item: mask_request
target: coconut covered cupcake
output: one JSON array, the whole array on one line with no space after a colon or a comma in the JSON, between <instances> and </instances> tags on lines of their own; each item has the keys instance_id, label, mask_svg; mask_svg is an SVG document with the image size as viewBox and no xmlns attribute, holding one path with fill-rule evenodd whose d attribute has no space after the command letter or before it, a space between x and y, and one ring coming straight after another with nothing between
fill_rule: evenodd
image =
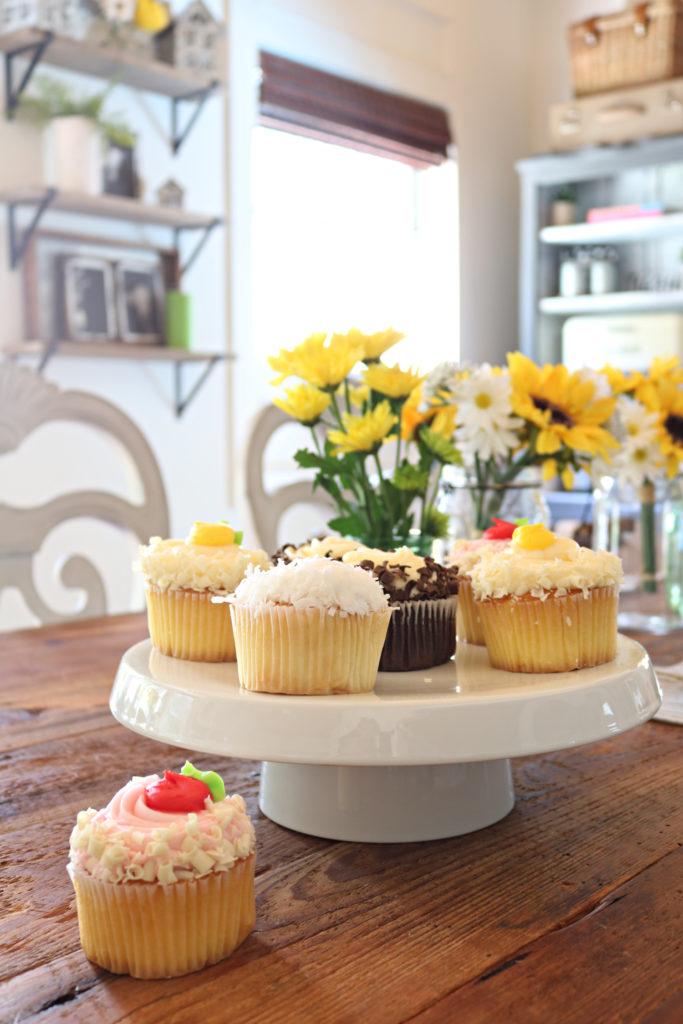
<instances>
[{"instance_id":1,"label":"coconut covered cupcake","mask_svg":"<svg viewBox=\"0 0 683 1024\"><path fill-rule=\"evenodd\" d=\"M602 664L616 656L618 595L623 578L621 562L616 555L581 547L573 540L558 537L541 524L518 527L509 546L504 552L485 550L470 571L473 592L481 619L490 662L493 667L518 672L544 672L567 671Z\"/></svg>"},{"instance_id":2,"label":"coconut covered cupcake","mask_svg":"<svg viewBox=\"0 0 683 1024\"><path fill-rule=\"evenodd\" d=\"M457 568L440 565L430 557L421 557L406 547L391 551L359 547L343 555L344 564L357 565L375 577L388 597L392 613L379 665L380 671L398 672L432 667L448 661L456 650L456 620L458 584Z\"/></svg>"},{"instance_id":3,"label":"coconut covered cupcake","mask_svg":"<svg viewBox=\"0 0 683 1024\"><path fill-rule=\"evenodd\" d=\"M255 924L254 879L255 841L253 828L240 795L226 796L223 782L215 772L201 772L187 762L181 772L132 778L103 809L81 811L71 835L68 870L76 892L80 938L86 957L109 971L141 978L177 977L226 958L247 936Z\"/></svg>"},{"instance_id":4,"label":"coconut covered cupcake","mask_svg":"<svg viewBox=\"0 0 683 1024\"><path fill-rule=\"evenodd\" d=\"M251 571L239 585L229 602L236 647L238 673L241 686L249 690L288 694L366 693L374 687L380 656L391 614L387 599L378 583L364 570L329 559L312 557L276 565L268 571Z\"/></svg>"},{"instance_id":5,"label":"coconut covered cupcake","mask_svg":"<svg viewBox=\"0 0 683 1024\"><path fill-rule=\"evenodd\" d=\"M251 565L267 566L270 562L265 552L241 547L242 533L237 534L227 523L195 523L186 541L152 537L148 545L141 548L138 560L134 567L145 575L149 630L153 644L161 653L182 659L207 662L235 661L236 655L229 611L225 604L214 602L213 598L232 593Z\"/></svg>"},{"instance_id":6,"label":"coconut covered cupcake","mask_svg":"<svg viewBox=\"0 0 683 1024\"><path fill-rule=\"evenodd\" d=\"M298 546L290 544L285 544L272 555L273 564L279 561L290 562L300 558L313 557L324 557L340 561L346 553L357 549L362 546L359 542L351 539L334 536L326 536L313 538Z\"/></svg>"}]
</instances>

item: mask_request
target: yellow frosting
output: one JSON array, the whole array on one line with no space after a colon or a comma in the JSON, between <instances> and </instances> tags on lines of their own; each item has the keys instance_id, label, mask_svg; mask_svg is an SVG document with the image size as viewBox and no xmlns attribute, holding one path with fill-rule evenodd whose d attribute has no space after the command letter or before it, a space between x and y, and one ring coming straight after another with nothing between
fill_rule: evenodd
<instances>
[{"instance_id":1,"label":"yellow frosting","mask_svg":"<svg viewBox=\"0 0 683 1024\"><path fill-rule=\"evenodd\" d=\"M515 542L518 549L527 550L542 550L547 548L556 542L556 535L541 523L518 526L513 533L512 540Z\"/></svg>"},{"instance_id":2,"label":"yellow frosting","mask_svg":"<svg viewBox=\"0 0 683 1024\"><path fill-rule=\"evenodd\" d=\"M186 543L207 546L225 546L233 543L235 538L235 531L226 523L210 523L195 521Z\"/></svg>"}]
</instances>

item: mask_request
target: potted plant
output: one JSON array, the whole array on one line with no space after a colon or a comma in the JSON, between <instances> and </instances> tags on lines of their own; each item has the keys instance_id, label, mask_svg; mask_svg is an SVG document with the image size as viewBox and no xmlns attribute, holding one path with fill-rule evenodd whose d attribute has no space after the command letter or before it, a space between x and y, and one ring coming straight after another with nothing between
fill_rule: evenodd
<instances>
[{"instance_id":1,"label":"potted plant","mask_svg":"<svg viewBox=\"0 0 683 1024\"><path fill-rule=\"evenodd\" d=\"M111 83L102 92L88 95L79 94L68 82L46 76L37 76L30 93L23 95L19 105L19 116L46 127L45 144L46 175L50 184L61 190L99 194L103 187L103 158L108 144L132 148L136 137L119 116L104 116L104 105L115 83Z\"/></svg>"},{"instance_id":2,"label":"potted plant","mask_svg":"<svg viewBox=\"0 0 683 1024\"><path fill-rule=\"evenodd\" d=\"M551 203L550 212L550 221L552 225L565 225L575 223L576 217L576 194L573 185L566 184L559 189Z\"/></svg>"}]
</instances>

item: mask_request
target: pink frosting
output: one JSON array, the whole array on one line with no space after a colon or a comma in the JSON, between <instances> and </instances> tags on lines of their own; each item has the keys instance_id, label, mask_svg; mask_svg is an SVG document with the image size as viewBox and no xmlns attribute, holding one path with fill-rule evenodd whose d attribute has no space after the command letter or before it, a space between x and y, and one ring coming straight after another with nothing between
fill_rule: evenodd
<instances>
[{"instance_id":1,"label":"pink frosting","mask_svg":"<svg viewBox=\"0 0 683 1024\"><path fill-rule=\"evenodd\" d=\"M145 786L160 780L158 775L135 777L119 790L104 809L81 811L72 832L70 846L70 863L73 868L82 870L99 879L110 882L150 881L168 884L184 879L201 877L215 871L229 870L235 862L253 852L255 844L253 825L248 817L243 798L236 794L214 803L208 796L203 810L197 813L177 813L158 811L147 806L144 797Z\"/></svg>"}]
</instances>

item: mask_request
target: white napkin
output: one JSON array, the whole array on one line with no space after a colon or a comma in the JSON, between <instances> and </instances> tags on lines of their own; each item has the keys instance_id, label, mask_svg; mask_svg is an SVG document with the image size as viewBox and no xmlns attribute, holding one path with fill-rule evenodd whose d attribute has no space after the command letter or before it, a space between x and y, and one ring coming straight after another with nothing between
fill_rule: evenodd
<instances>
[{"instance_id":1,"label":"white napkin","mask_svg":"<svg viewBox=\"0 0 683 1024\"><path fill-rule=\"evenodd\" d=\"M653 717L657 720L683 725L683 660L675 665L667 666L655 666L655 671L663 693L663 698L661 707Z\"/></svg>"}]
</instances>

